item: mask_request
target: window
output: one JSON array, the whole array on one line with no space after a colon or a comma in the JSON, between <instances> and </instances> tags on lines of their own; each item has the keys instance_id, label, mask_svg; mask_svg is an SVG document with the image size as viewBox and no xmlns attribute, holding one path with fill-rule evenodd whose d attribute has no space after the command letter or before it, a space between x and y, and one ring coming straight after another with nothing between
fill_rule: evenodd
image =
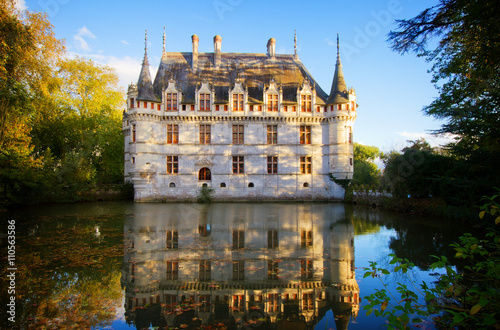
<instances>
[{"instance_id":1,"label":"window","mask_svg":"<svg viewBox=\"0 0 500 330\"><path fill-rule=\"evenodd\" d=\"M277 144L277 125L267 125L267 144Z\"/></svg>"},{"instance_id":2,"label":"window","mask_svg":"<svg viewBox=\"0 0 500 330\"><path fill-rule=\"evenodd\" d=\"M210 94L206 93L200 93L199 96L200 111L210 111Z\"/></svg>"},{"instance_id":3,"label":"window","mask_svg":"<svg viewBox=\"0 0 500 330\"><path fill-rule=\"evenodd\" d=\"M244 280L244 260L236 260L238 261L233 261L233 280L236 281L240 281Z\"/></svg>"},{"instance_id":4,"label":"window","mask_svg":"<svg viewBox=\"0 0 500 330\"><path fill-rule=\"evenodd\" d=\"M278 172L278 157L276 156L268 156L267 159L267 173L270 174L277 174Z\"/></svg>"},{"instance_id":5,"label":"window","mask_svg":"<svg viewBox=\"0 0 500 330\"><path fill-rule=\"evenodd\" d=\"M311 174L312 172L312 158L309 156L301 156L300 159L300 173L303 174Z\"/></svg>"},{"instance_id":6,"label":"window","mask_svg":"<svg viewBox=\"0 0 500 330\"><path fill-rule=\"evenodd\" d=\"M243 144L244 142L244 125L233 125L232 128L232 143L235 144Z\"/></svg>"},{"instance_id":7,"label":"window","mask_svg":"<svg viewBox=\"0 0 500 330\"><path fill-rule=\"evenodd\" d=\"M166 157L167 161L167 174L177 174L178 172L178 156L168 156Z\"/></svg>"},{"instance_id":8,"label":"window","mask_svg":"<svg viewBox=\"0 0 500 330\"><path fill-rule=\"evenodd\" d=\"M199 233L200 237L209 237L211 233L211 225L207 224L203 224L205 225L199 225Z\"/></svg>"},{"instance_id":9,"label":"window","mask_svg":"<svg viewBox=\"0 0 500 330\"><path fill-rule=\"evenodd\" d=\"M199 281L211 281L211 262L208 260L201 260L199 264Z\"/></svg>"},{"instance_id":10,"label":"window","mask_svg":"<svg viewBox=\"0 0 500 330\"><path fill-rule=\"evenodd\" d=\"M308 95L301 95L301 111L304 112L311 112L311 103L312 97L309 93Z\"/></svg>"},{"instance_id":11,"label":"window","mask_svg":"<svg viewBox=\"0 0 500 330\"><path fill-rule=\"evenodd\" d=\"M148 102L144 101L144 108L148 109L147 108L148 106Z\"/></svg>"},{"instance_id":12,"label":"window","mask_svg":"<svg viewBox=\"0 0 500 330\"><path fill-rule=\"evenodd\" d=\"M278 94L269 94L268 97L268 111L278 111Z\"/></svg>"},{"instance_id":13,"label":"window","mask_svg":"<svg viewBox=\"0 0 500 330\"><path fill-rule=\"evenodd\" d=\"M245 238L244 231L242 230L234 230L233 233L233 247L232 245L233 250L242 249L244 248L244 242Z\"/></svg>"},{"instance_id":14,"label":"window","mask_svg":"<svg viewBox=\"0 0 500 330\"><path fill-rule=\"evenodd\" d=\"M226 187L226 183L222 182L221 184L220 182L220 187Z\"/></svg>"},{"instance_id":15,"label":"window","mask_svg":"<svg viewBox=\"0 0 500 330\"><path fill-rule=\"evenodd\" d=\"M173 182L172 181L169 185L169 187L174 188L176 187L175 183Z\"/></svg>"},{"instance_id":16,"label":"window","mask_svg":"<svg viewBox=\"0 0 500 330\"><path fill-rule=\"evenodd\" d=\"M178 107L177 98L178 93L167 93L166 97L167 101L166 107L166 111L177 111Z\"/></svg>"},{"instance_id":17,"label":"window","mask_svg":"<svg viewBox=\"0 0 500 330\"><path fill-rule=\"evenodd\" d=\"M251 181L248 185L248 187L253 188L254 187L254 183L252 182Z\"/></svg>"},{"instance_id":18,"label":"window","mask_svg":"<svg viewBox=\"0 0 500 330\"><path fill-rule=\"evenodd\" d=\"M166 294L165 297L166 312L172 312L176 309L177 305L177 296L175 295Z\"/></svg>"},{"instance_id":19,"label":"window","mask_svg":"<svg viewBox=\"0 0 500 330\"><path fill-rule=\"evenodd\" d=\"M211 125L203 125L203 124L199 126L199 138L200 144L210 144L211 142Z\"/></svg>"},{"instance_id":20,"label":"window","mask_svg":"<svg viewBox=\"0 0 500 330\"><path fill-rule=\"evenodd\" d=\"M314 294L312 293L304 293L303 296L303 309L304 311L313 310L314 308Z\"/></svg>"},{"instance_id":21,"label":"window","mask_svg":"<svg viewBox=\"0 0 500 330\"><path fill-rule=\"evenodd\" d=\"M178 125L174 124L168 124L167 127L167 143L170 144L177 144L178 142L178 133L179 133L178 129Z\"/></svg>"},{"instance_id":22,"label":"window","mask_svg":"<svg viewBox=\"0 0 500 330\"><path fill-rule=\"evenodd\" d=\"M233 156L233 174L243 174L244 172L244 156Z\"/></svg>"},{"instance_id":23,"label":"window","mask_svg":"<svg viewBox=\"0 0 500 330\"><path fill-rule=\"evenodd\" d=\"M311 144L311 126L303 125L301 125L300 128L300 144Z\"/></svg>"},{"instance_id":24,"label":"window","mask_svg":"<svg viewBox=\"0 0 500 330\"><path fill-rule=\"evenodd\" d=\"M161 104L157 104L157 110L160 111L161 111Z\"/></svg>"},{"instance_id":25,"label":"window","mask_svg":"<svg viewBox=\"0 0 500 330\"><path fill-rule=\"evenodd\" d=\"M313 265L312 260L301 260L301 280L309 280L313 278Z\"/></svg>"},{"instance_id":26,"label":"window","mask_svg":"<svg viewBox=\"0 0 500 330\"><path fill-rule=\"evenodd\" d=\"M169 280L177 280L178 278L178 268L179 270L178 263L179 265L178 261L166 261L166 279Z\"/></svg>"},{"instance_id":27,"label":"window","mask_svg":"<svg viewBox=\"0 0 500 330\"><path fill-rule=\"evenodd\" d=\"M351 144L352 142L352 129L351 127L347 127L348 133L348 143Z\"/></svg>"},{"instance_id":28,"label":"window","mask_svg":"<svg viewBox=\"0 0 500 330\"><path fill-rule=\"evenodd\" d=\"M313 235L312 231L301 230L301 248L308 248L313 246Z\"/></svg>"},{"instance_id":29,"label":"window","mask_svg":"<svg viewBox=\"0 0 500 330\"><path fill-rule=\"evenodd\" d=\"M211 296L209 295L200 295L199 298L199 312L203 312L207 313L211 312Z\"/></svg>"},{"instance_id":30,"label":"window","mask_svg":"<svg viewBox=\"0 0 500 330\"><path fill-rule=\"evenodd\" d=\"M130 108L134 108L134 98L130 98Z\"/></svg>"},{"instance_id":31,"label":"window","mask_svg":"<svg viewBox=\"0 0 500 330\"><path fill-rule=\"evenodd\" d=\"M205 167L205 168L200 169L199 174L199 181L210 181L211 179L211 173L210 169Z\"/></svg>"},{"instance_id":32,"label":"window","mask_svg":"<svg viewBox=\"0 0 500 330\"><path fill-rule=\"evenodd\" d=\"M309 188L309 184L310 183L307 182L303 183L303 187L307 188L308 186Z\"/></svg>"},{"instance_id":33,"label":"window","mask_svg":"<svg viewBox=\"0 0 500 330\"><path fill-rule=\"evenodd\" d=\"M166 248L164 249L177 249L178 247L178 231L172 231L168 230L170 231L166 231Z\"/></svg>"},{"instance_id":34,"label":"window","mask_svg":"<svg viewBox=\"0 0 500 330\"><path fill-rule=\"evenodd\" d=\"M150 108L153 110L154 110L154 104L152 101L151 104Z\"/></svg>"},{"instance_id":35,"label":"window","mask_svg":"<svg viewBox=\"0 0 500 330\"><path fill-rule=\"evenodd\" d=\"M134 125L136 124L132 125L132 142L135 142L136 140L136 125Z\"/></svg>"},{"instance_id":36,"label":"window","mask_svg":"<svg viewBox=\"0 0 500 330\"><path fill-rule=\"evenodd\" d=\"M278 248L279 244L278 237L278 231L276 230L269 230L268 233L268 249L274 249Z\"/></svg>"},{"instance_id":37,"label":"window","mask_svg":"<svg viewBox=\"0 0 500 330\"><path fill-rule=\"evenodd\" d=\"M268 297L268 312L279 312L280 310L280 305L278 300L279 298L279 294L275 293L277 294L269 294Z\"/></svg>"},{"instance_id":38,"label":"window","mask_svg":"<svg viewBox=\"0 0 500 330\"><path fill-rule=\"evenodd\" d=\"M244 295L234 295L233 298L233 310L240 312L244 312L245 310L245 302Z\"/></svg>"},{"instance_id":39,"label":"window","mask_svg":"<svg viewBox=\"0 0 500 330\"><path fill-rule=\"evenodd\" d=\"M356 110L355 102L353 101L351 101L351 108L352 110Z\"/></svg>"},{"instance_id":40,"label":"window","mask_svg":"<svg viewBox=\"0 0 500 330\"><path fill-rule=\"evenodd\" d=\"M233 111L243 111L243 100L244 94L233 94Z\"/></svg>"},{"instance_id":41,"label":"window","mask_svg":"<svg viewBox=\"0 0 500 330\"><path fill-rule=\"evenodd\" d=\"M132 164L135 164L135 157L132 157Z\"/></svg>"},{"instance_id":42,"label":"window","mask_svg":"<svg viewBox=\"0 0 500 330\"><path fill-rule=\"evenodd\" d=\"M278 261L274 260L268 260L268 265L267 278L270 280L277 280L278 278Z\"/></svg>"}]
</instances>

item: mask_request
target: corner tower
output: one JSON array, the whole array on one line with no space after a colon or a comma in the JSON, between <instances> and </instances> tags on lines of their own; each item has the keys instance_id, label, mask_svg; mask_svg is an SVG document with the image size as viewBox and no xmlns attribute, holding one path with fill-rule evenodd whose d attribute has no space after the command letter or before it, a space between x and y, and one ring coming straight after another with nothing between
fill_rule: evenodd
<instances>
[{"instance_id":1,"label":"corner tower","mask_svg":"<svg viewBox=\"0 0 500 330\"><path fill-rule=\"evenodd\" d=\"M326 104L329 127L329 146L330 144L329 159L330 173L337 179L352 179L353 175L353 127L356 117L356 113L357 105L355 92L353 88L347 88L340 58L340 52L339 37L337 33L337 57L331 91Z\"/></svg>"}]
</instances>

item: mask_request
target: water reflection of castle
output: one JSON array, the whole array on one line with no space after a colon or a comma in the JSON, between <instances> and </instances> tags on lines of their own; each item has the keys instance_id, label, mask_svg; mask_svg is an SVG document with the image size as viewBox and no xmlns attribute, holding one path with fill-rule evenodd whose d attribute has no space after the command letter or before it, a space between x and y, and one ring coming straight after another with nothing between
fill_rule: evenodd
<instances>
[{"instance_id":1,"label":"water reflection of castle","mask_svg":"<svg viewBox=\"0 0 500 330\"><path fill-rule=\"evenodd\" d=\"M356 317L359 309L359 289L355 279L354 262L354 231L351 218L346 220L344 206L339 204L149 204L136 206L136 214L125 222L125 253L122 271L122 284L126 291L126 306L128 321L140 329L152 326L187 325L193 329L202 324L213 323L235 328L249 326L253 327L305 328L314 326L329 309L333 309L338 329L346 329L351 317Z\"/></svg>"}]
</instances>

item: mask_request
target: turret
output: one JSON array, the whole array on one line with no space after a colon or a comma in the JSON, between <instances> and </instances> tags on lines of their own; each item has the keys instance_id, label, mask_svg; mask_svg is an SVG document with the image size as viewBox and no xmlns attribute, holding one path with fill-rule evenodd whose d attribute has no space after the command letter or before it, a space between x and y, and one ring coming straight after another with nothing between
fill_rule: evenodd
<instances>
[{"instance_id":1,"label":"turret","mask_svg":"<svg viewBox=\"0 0 500 330\"><path fill-rule=\"evenodd\" d=\"M331 118L330 123L330 171L336 179L352 179L354 169L353 164L353 125L356 118L356 96L353 88L348 89L345 80L340 59L339 42L339 37L337 34L337 58L331 91L326 104L327 108L327 116Z\"/></svg>"},{"instance_id":2,"label":"turret","mask_svg":"<svg viewBox=\"0 0 500 330\"><path fill-rule=\"evenodd\" d=\"M147 55L147 32L146 30L145 43L145 52L141 70L137 85L138 93L137 100L142 101L146 101L159 102L155 95L151 78L149 67L149 63Z\"/></svg>"}]
</instances>

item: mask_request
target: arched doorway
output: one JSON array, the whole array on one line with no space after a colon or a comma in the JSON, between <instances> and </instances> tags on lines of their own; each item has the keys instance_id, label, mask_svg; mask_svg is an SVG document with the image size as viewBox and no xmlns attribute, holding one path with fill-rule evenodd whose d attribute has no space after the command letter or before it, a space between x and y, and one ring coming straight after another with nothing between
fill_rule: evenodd
<instances>
[{"instance_id":1,"label":"arched doorway","mask_svg":"<svg viewBox=\"0 0 500 330\"><path fill-rule=\"evenodd\" d=\"M203 167L205 168L201 168L199 172L199 176L198 177L199 181L211 181L211 172L209 168Z\"/></svg>"}]
</instances>

